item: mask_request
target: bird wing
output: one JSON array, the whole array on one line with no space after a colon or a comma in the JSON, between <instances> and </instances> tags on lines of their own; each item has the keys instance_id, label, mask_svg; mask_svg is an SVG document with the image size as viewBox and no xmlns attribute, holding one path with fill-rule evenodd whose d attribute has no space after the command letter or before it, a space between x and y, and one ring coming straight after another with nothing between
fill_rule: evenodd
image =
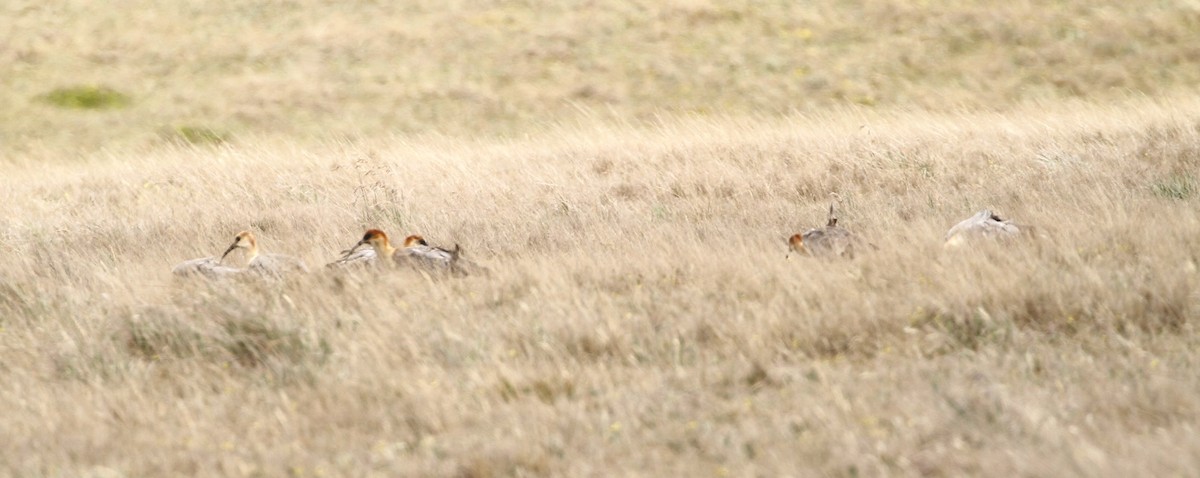
<instances>
[{"instance_id":1,"label":"bird wing","mask_svg":"<svg viewBox=\"0 0 1200 478\"><path fill-rule=\"evenodd\" d=\"M945 240L948 241L952 238L959 235L974 232L981 232L984 227L984 224L992 218L993 214L991 210L986 209L980 211L974 215L954 225L945 235Z\"/></svg>"},{"instance_id":2,"label":"bird wing","mask_svg":"<svg viewBox=\"0 0 1200 478\"><path fill-rule=\"evenodd\" d=\"M257 273L276 276L285 274L302 273L307 273L309 268L299 259L291 256L280 254L260 254L253 259L248 265L249 269Z\"/></svg>"},{"instance_id":3,"label":"bird wing","mask_svg":"<svg viewBox=\"0 0 1200 478\"><path fill-rule=\"evenodd\" d=\"M835 229L831 227L816 229L811 229L805 232L803 242L807 248L811 249L813 253L819 254L831 252L836 239Z\"/></svg>"},{"instance_id":4,"label":"bird wing","mask_svg":"<svg viewBox=\"0 0 1200 478\"><path fill-rule=\"evenodd\" d=\"M450 267L454 259L454 254L449 251L440 248L422 245L418 245L403 249L396 254L396 260L401 263L422 267L434 269L444 269Z\"/></svg>"},{"instance_id":5,"label":"bird wing","mask_svg":"<svg viewBox=\"0 0 1200 478\"><path fill-rule=\"evenodd\" d=\"M327 267L342 268L372 266L378 262L378 257L376 251L370 247L365 247L346 255L331 263L327 264Z\"/></svg>"},{"instance_id":6,"label":"bird wing","mask_svg":"<svg viewBox=\"0 0 1200 478\"><path fill-rule=\"evenodd\" d=\"M811 229L803 234L803 243L812 255L829 255L840 256L853 254L853 244L855 236L847 230L833 225L818 229Z\"/></svg>"},{"instance_id":7,"label":"bird wing","mask_svg":"<svg viewBox=\"0 0 1200 478\"><path fill-rule=\"evenodd\" d=\"M217 279L237 276L245 272L243 269L235 268L221 265L219 260L214 257L206 257L185 261L175 266L172 271L174 275L184 277L199 276L211 279Z\"/></svg>"},{"instance_id":8,"label":"bird wing","mask_svg":"<svg viewBox=\"0 0 1200 478\"><path fill-rule=\"evenodd\" d=\"M989 220L983 224L983 234L990 236L1013 237L1018 235L1021 231L1018 226L1006 220Z\"/></svg>"},{"instance_id":9,"label":"bird wing","mask_svg":"<svg viewBox=\"0 0 1200 478\"><path fill-rule=\"evenodd\" d=\"M1018 236L1021 232L1021 227L995 214L990 210L984 209L967 219L955 225L946 233L945 240L948 245L963 242L962 238L956 239L956 237L979 236L993 238L1008 238Z\"/></svg>"},{"instance_id":10,"label":"bird wing","mask_svg":"<svg viewBox=\"0 0 1200 478\"><path fill-rule=\"evenodd\" d=\"M802 234L803 240L802 242L806 249L822 248L826 246L825 235L825 231L822 229L809 229Z\"/></svg>"}]
</instances>

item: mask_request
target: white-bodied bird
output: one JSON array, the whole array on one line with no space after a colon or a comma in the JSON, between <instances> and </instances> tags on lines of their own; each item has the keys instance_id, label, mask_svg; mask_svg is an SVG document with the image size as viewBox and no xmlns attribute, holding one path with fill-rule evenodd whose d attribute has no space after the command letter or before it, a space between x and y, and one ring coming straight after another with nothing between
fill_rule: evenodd
<instances>
[{"instance_id":1,"label":"white-bodied bird","mask_svg":"<svg viewBox=\"0 0 1200 478\"><path fill-rule=\"evenodd\" d=\"M1005 240L1017 238L1031 229L1029 226L1019 225L1002 218L989 209L984 209L969 218L958 223L947 232L944 239L944 247L951 248L961 246L974 239L998 239Z\"/></svg>"},{"instance_id":2,"label":"white-bodied bird","mask_svg":"<svg viewBox=\"0 0 1200 478\"><path fill-rule=\"evenodd\" d=\"M242 231L235 236L233 243L229 246L221 257L221 261L237 248L245 251L246 270L267 277L278 278L288 275L300 273L307 273L308 269L304 262L297 258L289 255L260 252L256 237L250 231Z\"/></svg>"}]
</instances>

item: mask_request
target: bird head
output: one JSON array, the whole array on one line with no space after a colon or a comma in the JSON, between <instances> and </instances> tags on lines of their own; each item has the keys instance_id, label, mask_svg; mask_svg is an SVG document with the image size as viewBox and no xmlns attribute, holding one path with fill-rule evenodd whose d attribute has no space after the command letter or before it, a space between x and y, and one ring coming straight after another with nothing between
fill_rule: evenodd
<instances>
[{"instance_id":1,"label":"bird head","mask_svg":"<svg viewBox=\"0 0 1200 478\"><path fill-rule=\"evenodd\" d=\"M379 252L385 252L389 247L389 243L387 235L382 230L376 229L370 229L365 232L361 240L348 250L343 251L344 257L347 257L364 245L369 245Z\"/></svg>"},{"instance_id":2,"label":"bird head","mask_svg":"<svg viewBox=\"0 0 1200 478\"><path fill-rule=\"evenodd\" d=\"M422 236L418 235L411 235L406 237L404 243L404 248L414 247L418 245L424 246L428 246L428 244Z\"/></svg>"},{"instance_id":3,"label":"bird head","mask_svg":"<svg viewBox=\"0 0 1200 478\"><path fill-rule=\"evenodd\" d=\"M389 243L388 237L382 230L376 229L371 229L366 231L363 237L355 246L355 248L364 245L370 245L378 249L386 248Z\"/></svg>"},{"instance_id":4,"label":"bird head","mask_svg":"<svg viewBox=\"0 0 1200 478\"><path fill-rule=\"evenodd\" d=\"M223 259L231 252L236 249L241 248L251 251L255 250L257 246L256 240L253 234L248 231L242 231L236 235L231 245L227 249L221 257Z\"/></svg>"},{"instance_id":5,"label":"bird head","mask_svg":"<svg viewBox=\"0 0 1200 478\"><path fill-rule=\"evenodd\" d=\"M790 258L791 254L794 253L801 255L807 255L807 250L804 245L802 234L794 234L788 239L789 251L787 258Z\"/></svg>"}]
</instances>

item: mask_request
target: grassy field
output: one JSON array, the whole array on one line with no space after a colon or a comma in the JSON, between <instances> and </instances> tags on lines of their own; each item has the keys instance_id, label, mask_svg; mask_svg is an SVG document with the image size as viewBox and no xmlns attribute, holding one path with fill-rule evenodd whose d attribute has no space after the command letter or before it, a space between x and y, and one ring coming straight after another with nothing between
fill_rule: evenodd
<instances>
[{"instance_id":1,"label":"grassy field","mask_svg":"<svg viewBox=\"0 0 1200 478\"><path fill-rule=\"evenodd\" d=\"M1200 304L1200 94L1188 91L1200 78L1200 9L1185 2L989 6L971 2L594 2L569 8L532 2L361 4L300 1L247 6L232 2L126 2L120 11L92 2L1 6L0 89L0 434L0 475L5 476L1050 476L1200 475L1200 345L1195 322ZM492 276L434 280L408 271L336 274L319 267L356 242L368 226L462 248ZM255 231L264 250L302 256L315 273L279 283L184 281L170 276L175 262L219 253L243 229ZM879 247L848 260L784 259L788 235L821 224L833 193L842 197L841 223ZM1039 240L947 251L940 246L945 230L985 206L1042 231Z\"/></svg>"},{"instance_id":2,"label":"grassy field","mask_svg":"<svg viewBox=\"0 0 1200 478\"><path fill-rule=\"evenodd\" d=\"M0 92L0 152L35 154L43 150L140 147L178 140L224 138L254 143L258 137L374 137L420 133L520 136L541 125L606 118L629 122L651 121L661 115L738 115L766 117L852 105L945 112L1002 111L1017 103L1069 99L1108 101L1132 95L1194 90L1200 82L1200 7L1189 1L1124 2L1083 0L994 2L953 0L783 1L744 0L592 1L347 1L287 0L248 3L228 0L122 1L120 8L101 2L16 0L0 7ZM99 111L54 109L55 93L80 87L107 88L120 97L83 93Z\"/></svg>"}]
</instances>

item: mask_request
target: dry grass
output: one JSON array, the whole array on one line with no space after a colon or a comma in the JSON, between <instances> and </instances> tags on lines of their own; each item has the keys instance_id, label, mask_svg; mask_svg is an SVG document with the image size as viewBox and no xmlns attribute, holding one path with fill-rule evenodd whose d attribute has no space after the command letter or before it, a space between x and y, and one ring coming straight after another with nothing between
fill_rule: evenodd
<instances>
[{"instance_id":1,"label":"dry grass","mask_svg":"<svg viewBox=\"0 0 1200 478\"><path fill-rule=\"evenodd\" d=\"M1157 95L1200 84L1200 7L1189 1L1134 2L1081 0L992 2L975 0L763 1L740 0L456 1L411 0L403 2L291 0L253 3L232 0L124 1L119 8L100 2L46 2L18 0L0 7L0 57L0 151L35 154L44 149L138 146L180 140L178 130L206 130L251 144L260 135L351 136L422 132L522 135L534 124L600 116L630 121L651 120L661 114L739 114L767 116L847 104L943 111L1002 110L1016 103L1079 98L1110 100L1136 92ZM77 86L106 86L128 96L127 107L86 112L56 108L44 101L48 93Z\"/></svg>"},{"instance_id":2,"label":"dry grass","mask_svg":"<svg viewBox=\"0 0 1200 478\"><path fill-rule=\"evenodd\" d=\"M0 61L0 427L0 476L768 476L789 475L1200 476L1200 384L1196 318L1200 308L1200 95L1183 90L1200 80L1200 12L1193 3L986 2L591 2L586 9L531 2L204 2L31 2L0 5ZM316 273L283 283L178 281L168 271L178 261L220 253L238 230L254 230L264 250L298 255L316 267L357 241L366 226L461 246L494 275L441 281L398 271L379 276ZM788 235L821 224L832 192L844 197L839 221L879 247L849 260L784 259ZM1045 238L1013 246L942 251L944 230L983 207L1042 228Z\"/></svg>"},{"instance_id":3,"label":"dry grass","mask_svg":"<svg viewBox=\"0 0 1200 478\"><path fill-rule=\"evenodd\" d=\"M127 474L520 475L988 474L1064 475L1195 474L1198 467L1195 315L1200 224L1193 185L1200 166L1200 97L967 115L845 113L814 118L672 122L654 129L569 128L521 141L455 140L344 142L301 148L282 143L215 149L168 148L91 156L80 166L17 167L3 179L0 309L3 342L0 434L18 438L0 456L8 473L76 475L116 470ZM335 275L320 273L282 284L206 284L174 281L168 268L178 260L219 252L236 229L254 228L266 249L298 254L315 265L332 259L368 225L462 245L495 276L431 282L417 274ZM830 190L846 198L841 220L880 247L848 261L782 260L788 233L822 222ZM985 205L1045 228L1049 239L1016 247L946 253L938 242L947 227Z\"/></svg>"}]
</instances>

